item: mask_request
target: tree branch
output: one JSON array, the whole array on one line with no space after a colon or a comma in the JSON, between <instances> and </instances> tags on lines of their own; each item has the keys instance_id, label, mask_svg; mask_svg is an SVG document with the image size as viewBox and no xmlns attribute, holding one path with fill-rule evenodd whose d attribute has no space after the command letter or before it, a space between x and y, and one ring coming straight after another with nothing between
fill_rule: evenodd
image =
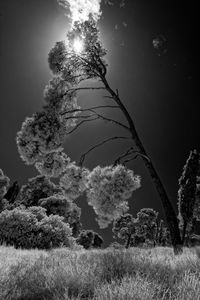
<instances>
[{"instance_id":1,"label":"tree branch","mask_svg":"<svg viewBox=\"0 0 200 300\"><path fill-rule=\"evenodd\" d=\"M121 159L125 158L127 156L131 155L134 151L133 147L130 147L127 151L116 159L114 163L114 166L118 164L119 162L120 164Z\"/></svg>"},{"instance_id":2,"label":"tree branch","mask_svg":"<svg viewBox=\"0 0 200 300\"><path fill-rule=\"evenodd\" d=\"M66 93L62 94L65 95L69 92L72 91L87 90L104 90L107 88L103 87L81 87L83 88L79 87L81 88L72 88L67 90Z\"/></svg>"},{"instance_id":3,"label":"tree branch","mask_svg":"<svg viewBox=\"0 0 200 300\"><path fill-rule=\"evenodd\" d=\"M91 112L99 118L100 118L105 121L110 122L119 126L129 131L130 133L130 131L129 127L128 127L120 122L104 116L98 113L93 109L88 108L88 109L86 110ZM76 118L75 115L74 117L70 117L72 118Z\"/></svg>"},{"instance_id":4,"label":"tree branch","mask_svg":"<svg viewBox=\"0 0 200 300\"><path fill-rule=\"evenodd\" d=\"M67 135L71 134L72 133L79 127L84 123L97 120L98 119L100 118L96 117L95 118L81 121L81 122L76 125L72 130L67 133Z\"/></svg>"},{"instance_id":5,"label":"tree branch","mask_svg":"<svg viewBox=\"0 0 200 300\"><path fill-rule=\"evenodd\" d=\"M85 119L95 116L95 114L92 115L91 113L90 115L86 115L76 116L70 116L65 118L65 120L74 119Z\"/></svg>"},{"instance_id":6,"label":"tree branch","mask_svg":"<svg viewBox=\"0 0 200 300\"><path fill-rule=\"evenodd\" d=\"M129 131L130 133L130 131L129 127L128 127L120 122L117 121L110 118L105 117L99 114L95 113L97 116L105 121L110 122L119 126Z\"/></svg>"},{"instance_id":7,"label":"tree branch","mask_svg":"<svg viewBox=\"0 0 200 300\"><path fill-rule=\"evenodd\" d=\"M105 108L119 108L119 106L106 105L104 106L96 106L84 109L76 109L68 111L66 111L60 114L63 115L68 113L81 112L89 111L91 110Z\"/></svg>"},{"instance_id":8,"label":"tree branch","mask_svg":"<svg viewBox=\"0 0 200 300\"><path fill-rule=\"evenodd\" d=\"M82 155L81 155L79 163L79 165L83 166L82 165L85 159L85 156L95 149L103 145L108 142L119 139L130 139L132 138L121 136L117 136L113 137L106 139L103 141L97 144L92 147Z\"/></svg>"},{"instance_id":9,"label":"tree branch","mask_svg":"<svg viewBox=\"0 0 200 300\"><path fill-rule=\"evenodd\" d=\"M124 164L136 159L138 156L145 158L149 163L150 161L149 157L137 151L134 151L132 152L137 154L135 156L131 158L126 160L123 162Z\"/></svg>"}]
</instances>

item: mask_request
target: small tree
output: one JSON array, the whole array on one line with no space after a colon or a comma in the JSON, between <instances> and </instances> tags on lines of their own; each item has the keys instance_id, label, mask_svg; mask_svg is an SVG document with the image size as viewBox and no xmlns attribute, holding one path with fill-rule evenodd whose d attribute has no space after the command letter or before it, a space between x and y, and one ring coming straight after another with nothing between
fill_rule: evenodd
<instances>
[{"instance_id":1,"label":"small tree","mask_svg":"<svg viewBox=\"0 0 200 300\"><path fill-rule=\"evenodd\" d=\"M182 175L179 180L178 203L179 217L180 223L180 227L182 230L182 243L184 244L185 240L185 236L187 231L188 226L192 223L192 220L194 216L194 212L195 204L197 189L197 177L199 170L200 164L199 162L200 158L199 154L196 150L192 150L194 151L191 151L189 157L186 162L185 166L184 166Z\"/></svg>"},{"instance_id":2,"label":"small tree","mask_svg":"<svg viewBox=\"0 0 200 300\"><path fill-rule=\"evenodd\" d=\"M157 212L151 208L142 208L137 214L137 218L136 220L137 224L136 231L137 235L144 238L146 242L151 242L155 247L157 240L156 242L157 234L157 222L158 212Z\"/></svg>"},{"instance_id":3,"label":"small tree","mask_svg":"<svg viewBox=\"0 0 200 300\"><path fill-rule=\"evenodd\" d=\"M122 240L126 248L129 248L134 237L136 233L136 221L131 214L124 214L113 222L113 226L112 230L114 234L113 238L114 237L118 242L118 240Z\"/></svg>"},{"instance_id":4,"label":"small tree","mask_svg":"<svg viewBox=\"0 0 200 300\"><path fill-rule=\"evenodd\" d=\"M76 241L79 245L82 245L85 249L96 248L101 248L103 241L102 237L95 232L91 230L82 230L79 235Z\"/></svg>"},{"instance_id":5,"label":"small tree","mask_svg":"<svg viewBox=\"0 0 200 300\"><path fill-rule=\"evenodd\" d=\"M154 244L154 247L157 243L157 236L158 232L157 223L157 219L158 213L153 210L154 209L148 208L142 208L137 214L137 218L133 218L132 214L125 214L120 217L113 222L113 228L112 230L114 234L114 238L117 240L122 240L126 248L128 248L131 246L137 246L137 245L150 242Z\"/></svg>"}]
</instances>

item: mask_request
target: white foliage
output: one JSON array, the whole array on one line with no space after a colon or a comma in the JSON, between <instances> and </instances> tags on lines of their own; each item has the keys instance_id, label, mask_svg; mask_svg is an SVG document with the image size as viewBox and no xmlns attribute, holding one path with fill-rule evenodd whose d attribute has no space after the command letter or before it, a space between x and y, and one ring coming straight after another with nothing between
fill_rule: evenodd
<instances>
[{"instance_id":1,"label":"white foliage","mask_svg":"<svg viewBox=\"0 0 200 300\"><path fill-rule=\"evenodd\" d=\"M87 183L87 179L89 172L87 169L79 167L73 162L73 163L68 164L68 165L65 170L65 172L61 178L60 181L61 186L64 188L66 193L69 197L69 198L74 199L78 198L86 189Z\"/></svg>"},{"instance_id":2,"label":"white foliage","mask_svg":"<svg viewBox=\"0 0 200 300\"><path fill-rule=\"evenodd\" d=\"M30 118L26 118L22 125L21 131L17 132L17 142L18 150L22 159L28 164L32 164L36 162L41 160L44 154L49 153L56 150L58 151L61 147L64 141L66 133L65 125L61 118L53 111L44 111L35 114Z\"/></svg>"},{"instance_id":3,"label":"white foliage","mask_svg":"<svg viewBox=\"0 0 200 300\"><path fill-rule=\"evenodd\" d=\"M74 90L73 92L72 87L72 85L67 82L62 78L59 76L54 76L49 82L44 91L44 98L50 108L54 110L58 113L61 113L65 111L70 111L79 108L77 104L76 91Z\"/></svg>"},{"instance_id":4,"label":"white foliage","mask_svg":"<svg viewBox=\"0 0 200 300\"><path fill-rule=\"evenodd\" d=\"M70 159L64 152L60 151L56 151L49 153L44 156L43 155L43 159L35 164L36 168L41 174L42 175L49 177L59 177L65 170L70 161Z\"/></svg>"},{"instance_id":5,"label":"white foliage","mask_svg":"<svg viewBox=\"0 0 200 300\"><path fill-rule=\"evenodd\" d=\"M88 188L87 193L88 201L89 205L93 206L94 210L98 217L98 222L100 227L104 228L108 226L108 224L128 210L128 204L126 200L131 197L133 191L140 187L140 177L134 174L132 170L129 170L125 167L121 165L114 166L109 166L102 168L99 166L94 169L88 176Z\"/></svg>"}]
</instances>

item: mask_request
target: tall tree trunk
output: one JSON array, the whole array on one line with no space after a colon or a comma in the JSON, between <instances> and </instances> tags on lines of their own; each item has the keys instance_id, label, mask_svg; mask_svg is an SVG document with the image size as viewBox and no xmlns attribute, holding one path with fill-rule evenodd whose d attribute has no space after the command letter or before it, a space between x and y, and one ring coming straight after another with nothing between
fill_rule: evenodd
<instances>
[{"instance_id":1,"label":"tall tree trunk","mask_svg":"<svg viewBox=\"0 0 200 300\"><path fill-rule=\"evenodd\" d=\"M144 147L138 135L133 121L126 108L122 102L118 94L118 91L115 93L110 87L104 75L102 79L103 84L104 82L105 87L110 94L114 101L118 104L126 119L129 125L129 127L133 140L138 152L142 159L153 181L155 187L162 203L168 227L170 232L171 240L175 255L182 252L182 244L178 222L175 212L162 183L159 176L154 167L153 164L144 148Z\"/></svg>"}]
</instances>

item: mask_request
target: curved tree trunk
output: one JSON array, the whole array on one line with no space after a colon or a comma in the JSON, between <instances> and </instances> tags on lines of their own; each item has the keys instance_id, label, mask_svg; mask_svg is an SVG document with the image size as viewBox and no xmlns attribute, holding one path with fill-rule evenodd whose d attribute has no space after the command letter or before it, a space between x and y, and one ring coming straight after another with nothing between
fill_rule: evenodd
<instances>
[{"instance_id":1,"label":"curved tree trunk","mask_svg":"<svg viewBox=\"0 0 200 300\"><path fill-rule=\"evenodd\" d=\"M157 172L154 167L152 161L150 160L138 135L133 121L126 108L119 97L118 92L116 93L111 89L104 75L101 80L104 84L106 89L114 100L119 106L125 117L129 125L130 132L133 140L138 152L142 159L153 181L155 187L162 203L167 223L170 233L172 244L175 254L182 252L182 244L178 222L175 212L171 203L168 197L164 187Z\"/></svg>"}]
</instances>

